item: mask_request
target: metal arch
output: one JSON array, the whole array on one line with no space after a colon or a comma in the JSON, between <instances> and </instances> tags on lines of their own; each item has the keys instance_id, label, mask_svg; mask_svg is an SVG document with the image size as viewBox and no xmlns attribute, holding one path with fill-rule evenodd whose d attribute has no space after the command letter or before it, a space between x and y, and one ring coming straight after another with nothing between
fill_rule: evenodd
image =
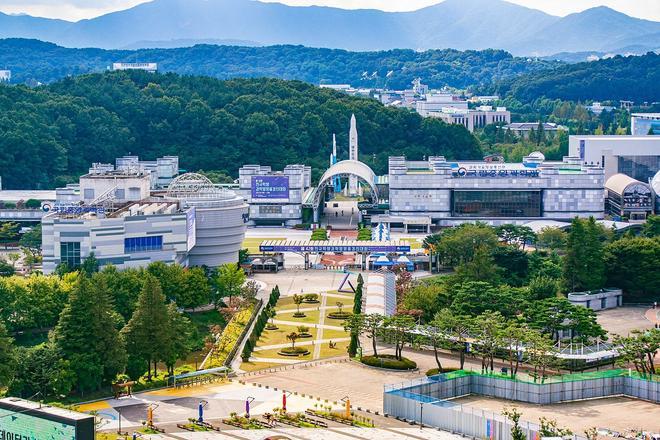
<instances>
[{"instance_id":1,"label":"metal arch","mask_svg":"<svg viewBox=\"0 0 660 440\"><path fill-rule=\"evenodd\" d=\"M345 160L336 163L326 170L319 182L315 196L315 207L320 202L320 198L323 193L322 189L330 182L333 177L338 176L343 176L352 175L359 178L368 184L371 190L375 203L378 203L379 199L378 191L375 183L376 179L376 176L372 169L367 165L361 162L353 160Z\"/></svg>"}]
</instances>

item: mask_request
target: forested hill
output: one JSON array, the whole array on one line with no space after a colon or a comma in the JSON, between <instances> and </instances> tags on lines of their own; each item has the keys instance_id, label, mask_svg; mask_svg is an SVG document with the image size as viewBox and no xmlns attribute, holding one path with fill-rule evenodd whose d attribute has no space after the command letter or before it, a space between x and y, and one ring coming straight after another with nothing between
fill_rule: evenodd
<instances>
[{"instance_id":1,"label":"forested hill","mask_svg":"<svg viewBox=\"0 0 660 440\"><path fill-rule=\"evenodd\" d=\"M361 159L372 165L377 174L387 172L387 155L406 155L417 158L427 155L444 155L450 158L476 159L482 156L477 140L461 126L449 126L436 119L424 119L410 111L385 107L373 99L352 97L297 81L269 79L237 79L224 81L206 77L152 74L141 72L111 72L67 78L54 84L33 89L22 86L0 86L0 174L5 188L48 188L71 181L86 171L92 162L113 162L115 157L130 153L149 159L168 154L179 154L182 167L191 170L219 170L236 177L239 166L248 163L268 164L277 170L289 163L303 163L314 166L317 177L327 167L332 133L337 133L340 158L347 158L349 120L352 113L357 114Z\"/></svg>"},{"instance_id":2,"label":"forested hill","mask_svg":"<svg viewBox=\"0 0 660 440\"><path fill-rule=\"evenodd\" d=\"M522 102L530 102L541 97L574 101L597 100L632 100L638 103L647 101L652 102L660 101L660 55L651 52L643 56L615 57L598 61L559 66L549 71L532 73L500 81L492 87L482 90L498 93L502 96L510 95Z\"/></svg>"},{"instance_id":3,"label":"forested hill","mask_svg":"<svg viewBox=\"0 0 660 440\"><path fill-rule=\"evenodd\" d=\"M343 50L320 49L297 46L248 47L207 45L170 49L117 50L87 49L70 49L36 40L0 39L0 68L12 69L13 81L18 84L30 80L48 83L68 76L104 71L115 62L158 62L160 71L191 75L204 75L224 79L239 77L267 77L302 80L313 84L334 83L365 87L387 87L397 89L407 88L417 76L432 87L452 86L461 88L478 84L489 84L494 81L557 66L558 62L517 58L502 50L467 51L447 50L433 50L422 52L410 50L396 50L376 52L351 52Z\"/></svg>"}]
</instances>

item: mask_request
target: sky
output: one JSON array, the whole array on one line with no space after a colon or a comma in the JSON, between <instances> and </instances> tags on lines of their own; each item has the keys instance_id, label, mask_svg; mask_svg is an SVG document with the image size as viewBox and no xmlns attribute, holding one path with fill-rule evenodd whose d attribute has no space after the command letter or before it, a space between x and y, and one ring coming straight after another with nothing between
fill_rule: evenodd
<instances>
[{"instance_id":1,"label":"sky","mask_svg":"<svg viewBox=\"0 0 660 440\"><path fill-rule=\"evenodd\" d=\"M59 18L73 21L98 16L107 13L132 7L146 0L0 0L0 11L7 13L26 13L30 15L51 18ZM562 16L597 6L606 6L632 16L656 21L660 21L660 0L507 0L531 8L542 10L550 14ZM345 9L366 8L372 8L390 11L408 11L438 3L441 0L263 0L299 6L316 5L340 7Z\"/></svg>"}]
</instances>

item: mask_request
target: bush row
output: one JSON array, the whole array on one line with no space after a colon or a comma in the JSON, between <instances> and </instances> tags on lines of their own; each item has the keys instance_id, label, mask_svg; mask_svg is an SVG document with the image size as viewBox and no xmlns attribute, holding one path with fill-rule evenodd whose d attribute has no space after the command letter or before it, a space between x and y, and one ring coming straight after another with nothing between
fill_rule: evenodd
<instances>
[{"instance_id":1,"label":"bush row","mask_svg":"<svg viewBox=\"0 0 660 440\"><path fill-rule=\"evenodd\" d=\"M247 363L259 339L269 320L269 309L275 306L280 296L279 287L275 286L272 290L267 304L259 315L252 332L247 340L241 355L242 360Z\"/></svg>"}]
</instances>

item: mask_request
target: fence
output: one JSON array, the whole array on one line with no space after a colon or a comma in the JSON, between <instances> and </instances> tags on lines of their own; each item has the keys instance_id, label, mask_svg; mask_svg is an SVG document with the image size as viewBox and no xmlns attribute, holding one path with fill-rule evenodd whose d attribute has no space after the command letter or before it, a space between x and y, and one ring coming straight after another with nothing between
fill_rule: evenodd
<instances>
[{"instance_id":1,"label":"fence","mask_svg":"<svg viewBox=\"0 0 660 440\"><path fill-rule=\"evenodd\" d=\"M411 392L406 396L386 393L384 401L384 409L385 413L409 420L413 420L426 426L431 426L454 433L459 433L466 437L496 440L512 440L511 432L512 424L507 418L499 414L470 407L465 407L445 401L440 401L421 395L413 396ZM539 425L525 421L521 421L520 426L528 440L535 440L541 437L539 433ZM573 440L586 440L586 438L576 435L572 435Z\"/></svg>"},{"instance_id":2,"label":"fence","mask_svg":"<svg viewBox=\"0 0 660 440\"><path fill-rule=\"evenodd\" d=\"M501 399L538 404L548 404L579 400L623 395L660 404L660 375L643 377L637 373L626 370L610 370L595 372L554 376L538 382L497 374L484 374L462 370L438 375L403 386L388 386L385 391L396 394L403 392L427 396L435 400L448 399L473 394L488 396Z\"/></svg>"},{"instance_id":3,"label":"fence","mask_svg":"<svg viewBox=\"0 0 660 440\"><path fill-rule=\"evenodd\" d=\"M628 370L611 370L550 377L542 383L529 380L516 379L497 374L484 374L462 370L415 380L404 384L386 386L384 396L384 413L426 424L472 437L489 437L495 440L510 440L510 423L503 416L454 404L446 400L471 394L478 394L508 400L539 404L547 404L586 399L617 396L623 395L660 404L660 376L644 376ZM539 426L525 422L522 426L529 440L534 440Z\"/></svg>"}]
</instances>

